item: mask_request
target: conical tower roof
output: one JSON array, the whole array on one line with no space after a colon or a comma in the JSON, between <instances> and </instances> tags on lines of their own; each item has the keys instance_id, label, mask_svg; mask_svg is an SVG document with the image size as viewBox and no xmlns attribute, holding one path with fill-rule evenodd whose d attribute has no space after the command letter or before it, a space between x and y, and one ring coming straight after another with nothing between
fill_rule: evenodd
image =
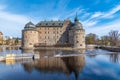
<instances>
[{"instance_id":1,"label":"conical tower roof","mask_svg":"<svg viewBox=\"0 0 120 80\"><path fill-rule=\"evenodd\" d=\"M31 21L27 23L24 28L27 29L34 29L35 26Z\"/></svg>"},{"instance_id":2,"label":"conical tower roof","mask_svg":"<svg viewBox=\"0 0 120 80\"><path fill-rule=\"evenodd\" d=\"M80 24L77 14L77 12L74 20L74 24L72 28L75 29L83 29L83 27L81 23Z\"/></svg>"}]
</instances>

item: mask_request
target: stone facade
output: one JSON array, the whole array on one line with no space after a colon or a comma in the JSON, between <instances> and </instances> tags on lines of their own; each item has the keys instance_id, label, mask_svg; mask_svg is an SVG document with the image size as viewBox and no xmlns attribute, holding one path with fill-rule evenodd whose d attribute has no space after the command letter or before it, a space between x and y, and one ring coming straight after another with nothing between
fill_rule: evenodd
<instances>
[{"instance_id":1,"label":"stone facade","mask_svg":"<svg viewBox=\"0 0 120 80\"><path fill-rule=\"evenodd\" d=\"M70 47L78 49L81 48L85 48L85 39L84 34L85 36L85 31L82 26L82 25L79 21L76 15L74 22L73 24L70 20L67 20L69 19L63 21L57 20L59 21L42 21L35 25L31 22L27 23L22 31L22 47L25 48L32 48L36 46L57 46L55 45L60 46L65 46L65 44L67 48L67 45Z\"/></svg>"},{"instance_id":2,"label":"stone facade","mask_svg":"<svg viewBox=\"0 0 120 80\"><path fill-rule=\"evenodd\" d=\"M0 32L0 45L3 44L3 34L4 33Z\"/></svg>"}]
</instances>

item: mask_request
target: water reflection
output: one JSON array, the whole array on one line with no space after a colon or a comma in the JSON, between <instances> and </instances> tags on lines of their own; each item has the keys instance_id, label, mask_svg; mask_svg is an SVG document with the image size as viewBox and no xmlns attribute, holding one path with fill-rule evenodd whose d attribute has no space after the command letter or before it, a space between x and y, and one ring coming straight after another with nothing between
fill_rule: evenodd
<instances>
[{"instance_id":1,"label":"water reflection","mask_svg":"<svg viewBox=\"0 0 120 80\"><path fill-rule=\"evenodd\" d=\"M115 63L119 63L119 53L112 53L114 54L110 54L110 61Z\"/></svg>"},{"instance_id":2,"label":"water reflection","mask_svg":"<svg viewBox=\"0 0 120 80\"><path fill-rule=\"evenodd\" d=\"M73 72L76 79L77 79L79 75L79 74L82 70L85 64L85 59L84 55L80 54L82 55L76 56L60 57L54 57L54 55L58 55L58 54L62 55L75 54L79 54L85 52L83 51L69 51L53 50L40 50L38 51L34 51L35 54L39 54L40 55L40 59L38 60L36 60L31 63L32 62L28 63L24 63L23 66L25 71L29 73L31 73L34 69L45 74L50 73L50 74L55 73L60 73L68 75L71 75ZM24 52L30 52L28 51L24 50L26 51Z\"/></svg>"},{"instance_id":3,"label":"water reflection","mask_svg":"<svg viewBox=\"0 0 120 80\"><path fill-rule=\"evenodd\" d=\"M53 73L65 73L66 75L70 75L71 73L75 73L74 74L77 80L79 74L82 70L85 64L85 59L84 55L80 55L82 56L76 56L68 57L54 58L56 57L43 58L39 59L39 60L32 63L25 63L23 64L24 68L25 71L30 73L35 69L39 71L40 72L44 73L44 74L48 73L52 74Z\"/></svg>"},{"instance_id":4,"label":"water reflection","mask_svg":"<svg viewBox=\"0 0 120 80\"><path fill-rule=\"evenodd\" d=\"M23 55L25 53L30 53L39 54L40 58L41 59L35 60L31 59L17 60L14 61L14 64L10 62L10 63L7 64L12 64L12 68L11 65L3 65L4 62L0 62L0 75L3 75L3 77L0 76L0 80L38 80L62 80L82 80L104 80L102 79L109 80L120 80L120 76L119 78L120 72L120 64L118 64L120 59L119 58L119 53L109 53L103 50L99 50L81 51L82 50L76 51L71 51L53 50L39 50L35 51L31 50L26 50L22 51ZM91 55L87 55L90 54L87 52L94 52L92 51L96 52L93 54L96 54L94 58L93 56L91 59Z\"/></svg>"}]
</instances>

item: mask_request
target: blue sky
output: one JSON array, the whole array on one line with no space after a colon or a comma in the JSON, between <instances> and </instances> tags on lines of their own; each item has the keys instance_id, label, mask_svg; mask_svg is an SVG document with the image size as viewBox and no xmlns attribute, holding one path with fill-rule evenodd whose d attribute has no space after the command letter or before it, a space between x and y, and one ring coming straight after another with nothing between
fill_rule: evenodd
<instances>
[{"instance_id":1,"label":"blue sky","mask_svg":"<svg viewBox=\"0 0 120 80\"><path fill-rule=\"evenodd\" d=\"M77 11L80 22L84 25L83 26L86 31L86 34L91 33L95 33L100 36L103 35L107 35L110 30L119 30L120 33L120 0L0 0L0 31L2 31L5 36L8 36L21 37L21 31L24 27L24 26L27 22L31 21L35 24L42 20L64 20L68 18L72 20L73 22L76 13Z\"/></svg>"}]
</instances>

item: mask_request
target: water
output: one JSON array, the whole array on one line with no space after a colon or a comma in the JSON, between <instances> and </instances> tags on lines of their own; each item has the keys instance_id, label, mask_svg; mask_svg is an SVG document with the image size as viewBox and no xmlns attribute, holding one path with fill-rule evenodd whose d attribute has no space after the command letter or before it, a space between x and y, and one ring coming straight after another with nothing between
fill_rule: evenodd
<instances>
[{"instance_id":1,"label":"water","mask_svg":"<svg viewBox=\"0 0 120 80\"><path fill-rule=\"evenodd\" d=\"M6 51L0 52L0 54L13 53L19 54L22 53L33 53L41 55L39 60L31 60L33 59L25 60L21 60L4 62L0 62L0 80L120 80L120 54L118 53L109 53L108 51L100 50L96 50L78 51L63 51L59 50L51 51L44 50L36 51L27 51L14 50L10 51ZM93 54L95 55L90 55Z\"/></svg>"}]
</instances>

